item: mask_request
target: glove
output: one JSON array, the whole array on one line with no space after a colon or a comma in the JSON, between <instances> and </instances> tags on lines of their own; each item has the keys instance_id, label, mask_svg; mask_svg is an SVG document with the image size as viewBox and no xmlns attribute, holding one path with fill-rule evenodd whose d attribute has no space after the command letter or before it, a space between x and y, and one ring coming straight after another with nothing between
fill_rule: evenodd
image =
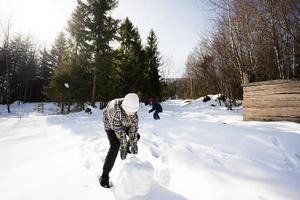
<instances>
[{"instance_id":1,"label":"glove","mask_svg":"<svg viewBox=\"0 0 300 200\"><path fill-rule=\"evenodd\" d=\"M127 148L128 144L127 143L127 139L125 134L121 134L119 139L120 143L120 155L122 160L126 159L127 153Z\"/></svg>"},{"instance_id":2,"label":"glove","mask_svg":"<svg viewBox=\"0 0 300 200\"><path fill-rule=\"evenodd\" d=\"M127 153L127 152L126 148L120 148L120 155L122 160L126 159Z\"/></svg>"},{"instance_id":3,"label":"glove","mask_svg":"<svg viewBox=\"0 0 300 200\"><path fill-rule=\"evenodd\" d=\"M133 142L131 146L131 150L130 148L131 153L136 154L138 153L138 149L137 142Z\"/></svg>"}]
</instances>

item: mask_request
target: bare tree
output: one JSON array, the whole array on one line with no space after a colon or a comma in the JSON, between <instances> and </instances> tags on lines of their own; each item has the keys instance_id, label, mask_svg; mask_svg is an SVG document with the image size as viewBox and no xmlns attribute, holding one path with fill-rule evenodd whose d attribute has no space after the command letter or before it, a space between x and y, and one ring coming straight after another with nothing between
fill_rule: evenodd
<instances>
[{"instance_id":1,"label":"bare tree","mask_svg":"<svg viewBox=\"0 0 300 200\"><path fill-rule=\"evenodd\" d=\"M1 24L0 22L2 31L4 37L3 42L3 51L2 49L3 54L5 69L4 87L5 93L5 97L7 108L8 113L10 113L11 93L11 75L10 56L10 31L12 24L10 19L5 27L2 23Z\"/></svg>"},{"instance_id":2,"label":"bare tree","mask_svg":"<svg viewBox=\"0 0 300 200\"><path fill-rule=\"evenodd\" d=\"M163 59L162 64L163 62L161 69L161 75L162 79L166 80L166 79L170 78L171 73L173 68L175 64L174 59L172 56L168 55L167 56L163 56Z\"/></svg>"},{"instance_id":3,"label":"bare tree","mask_svg":"<svg viewBox=\"0 0 300 200\"><path fill-rule=\"evenodd\" d=\"M204 95L209 91L216 91L230 97L240 99L242 98L242 89L241 84L249 81L251 82L278 79L284 79L295 78L300 75L300 70L297 70L298 62L300 62L300 43L299 2L295 0L270 0L266 1L252 0L210 0L218 13L218 17L215 30L205 42L200 43L187 60L186 67L186 82L194 84L180 84L183 86L190 85L192 96Z\"/></svg>"}]
</instances>

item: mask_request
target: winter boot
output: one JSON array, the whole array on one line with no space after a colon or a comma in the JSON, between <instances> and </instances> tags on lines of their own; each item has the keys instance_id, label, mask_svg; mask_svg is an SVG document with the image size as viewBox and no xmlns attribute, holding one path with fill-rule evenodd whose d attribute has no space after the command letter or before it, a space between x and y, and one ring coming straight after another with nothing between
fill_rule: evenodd
<instances>
[{"instance_id":1,"label":"winter boot","mask_svg":"<svg viewBox=\"0 0 300 200\"><path fill-rule=\"evenodd\" d=\"M111 188L113 186L111 182L110 184L109 178L110 177L106 175L102 175L99 180L101 186L105 188Z\"/></svg>"}]
</instances>

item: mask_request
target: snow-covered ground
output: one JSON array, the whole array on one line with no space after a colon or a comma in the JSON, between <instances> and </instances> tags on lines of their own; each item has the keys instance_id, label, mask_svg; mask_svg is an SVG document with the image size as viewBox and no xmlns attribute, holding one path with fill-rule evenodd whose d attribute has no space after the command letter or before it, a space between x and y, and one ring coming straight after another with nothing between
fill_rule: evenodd
<instances>
[{"instance_id":1,"label":"snow-covered ground","mask_svg":"<svg viewBox=\"0 0 300 200\"><path fill-rule=\"evenodd\" d=\"M135 158L131 155L123 162L118 155L115 166L110 176L115 186L111 190L100 187L98 179L108 148L108 142L101 120L102 112L95 108L92 115L83 112L66 115L55 115L50 113L55 112L51 103L44 104L44 114L37 112L39 104L12 105L12 114L7 115L5 106L0 106L0 200L7 200L67 200L111 199L152 200L156 199L179 200L189 199L194 200L279 200L300 200L300 124L288 122L242 122L242 108L236 108L232 111L228 111L213 100L204 104L200 98L188 104L180 100L174 100L163 103L164 112L160 114L161 121L153 121L152 114L148 114L149 107L141 105L139 113L140 120L139 129L141 136L139 143L139 153Z\"/></svg>"}]
</instances>

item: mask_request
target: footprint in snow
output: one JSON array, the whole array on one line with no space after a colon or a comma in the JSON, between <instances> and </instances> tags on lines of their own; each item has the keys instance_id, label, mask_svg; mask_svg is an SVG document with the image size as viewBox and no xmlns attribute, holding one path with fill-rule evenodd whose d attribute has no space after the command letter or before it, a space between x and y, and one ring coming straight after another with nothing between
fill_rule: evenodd
<instances>
[{"instance_id":1,"label":"footprint in snow","mask_svg":"<svg viewBox=\"0 0 300 200\"><path fill-rule=\"evenodd\" d=\"M300 160L300 155L296 153L295 155L298 160Z\"/></svg>"},{"instance_id":2,"label":"footprint in snow","mask_svg":"<svg viewBox=\"0 0 300 200\"><path fill-rule=\"evenodd\" d=\"M156 158L159 158L160 156L159 150L156 149L158 148L149 147L149 149L151 153L152 156Z\"/></svg>"},{"instance_id":3,"label":"footprint in snow","mask_svg":"<svg viewBox=\"0 0 300 200\"><path fill-rule=\"evenodd\" d=\"M295 164L295 160L287 153L289 152L286 152L285 148L277 137L273 137L272 140L272 142L278 149L282 154L284 158L284 161L289 168L292 169L294 169L298 166Z\"/></svg>"},{"instance_id":4,"label":"footprint in snow","mask_svg":"<svg viewBox=\"0 0 300 200\"><path fill-rule=\"evenodd\" d=\"M215 158L212 159L212 160L214 164L219 166L224 167L223 163L222 162Z\"/></svg>"},{"instance_id":5,"label":"footprint in snow","mask_svg":"<svg viewBox=\"0 0 300 200\"><path fill-rule=\"evenodd\" d=\"M273 145L278 146L279 146L279 143L278 138L274 137L273 136L272 141Z\"/></svg>"},{"instance_id":6,"label":"footprint in snow","mask_svg":"<svg viewBox=\"0 0 300 200\"><path fill-rule=\"evenodd\" d=\"M171 173L169 169L165 168L161 169L158 173L158 183L166 187L168 187L170 183L171 175Z\"/></svg>"}]
</instances>

